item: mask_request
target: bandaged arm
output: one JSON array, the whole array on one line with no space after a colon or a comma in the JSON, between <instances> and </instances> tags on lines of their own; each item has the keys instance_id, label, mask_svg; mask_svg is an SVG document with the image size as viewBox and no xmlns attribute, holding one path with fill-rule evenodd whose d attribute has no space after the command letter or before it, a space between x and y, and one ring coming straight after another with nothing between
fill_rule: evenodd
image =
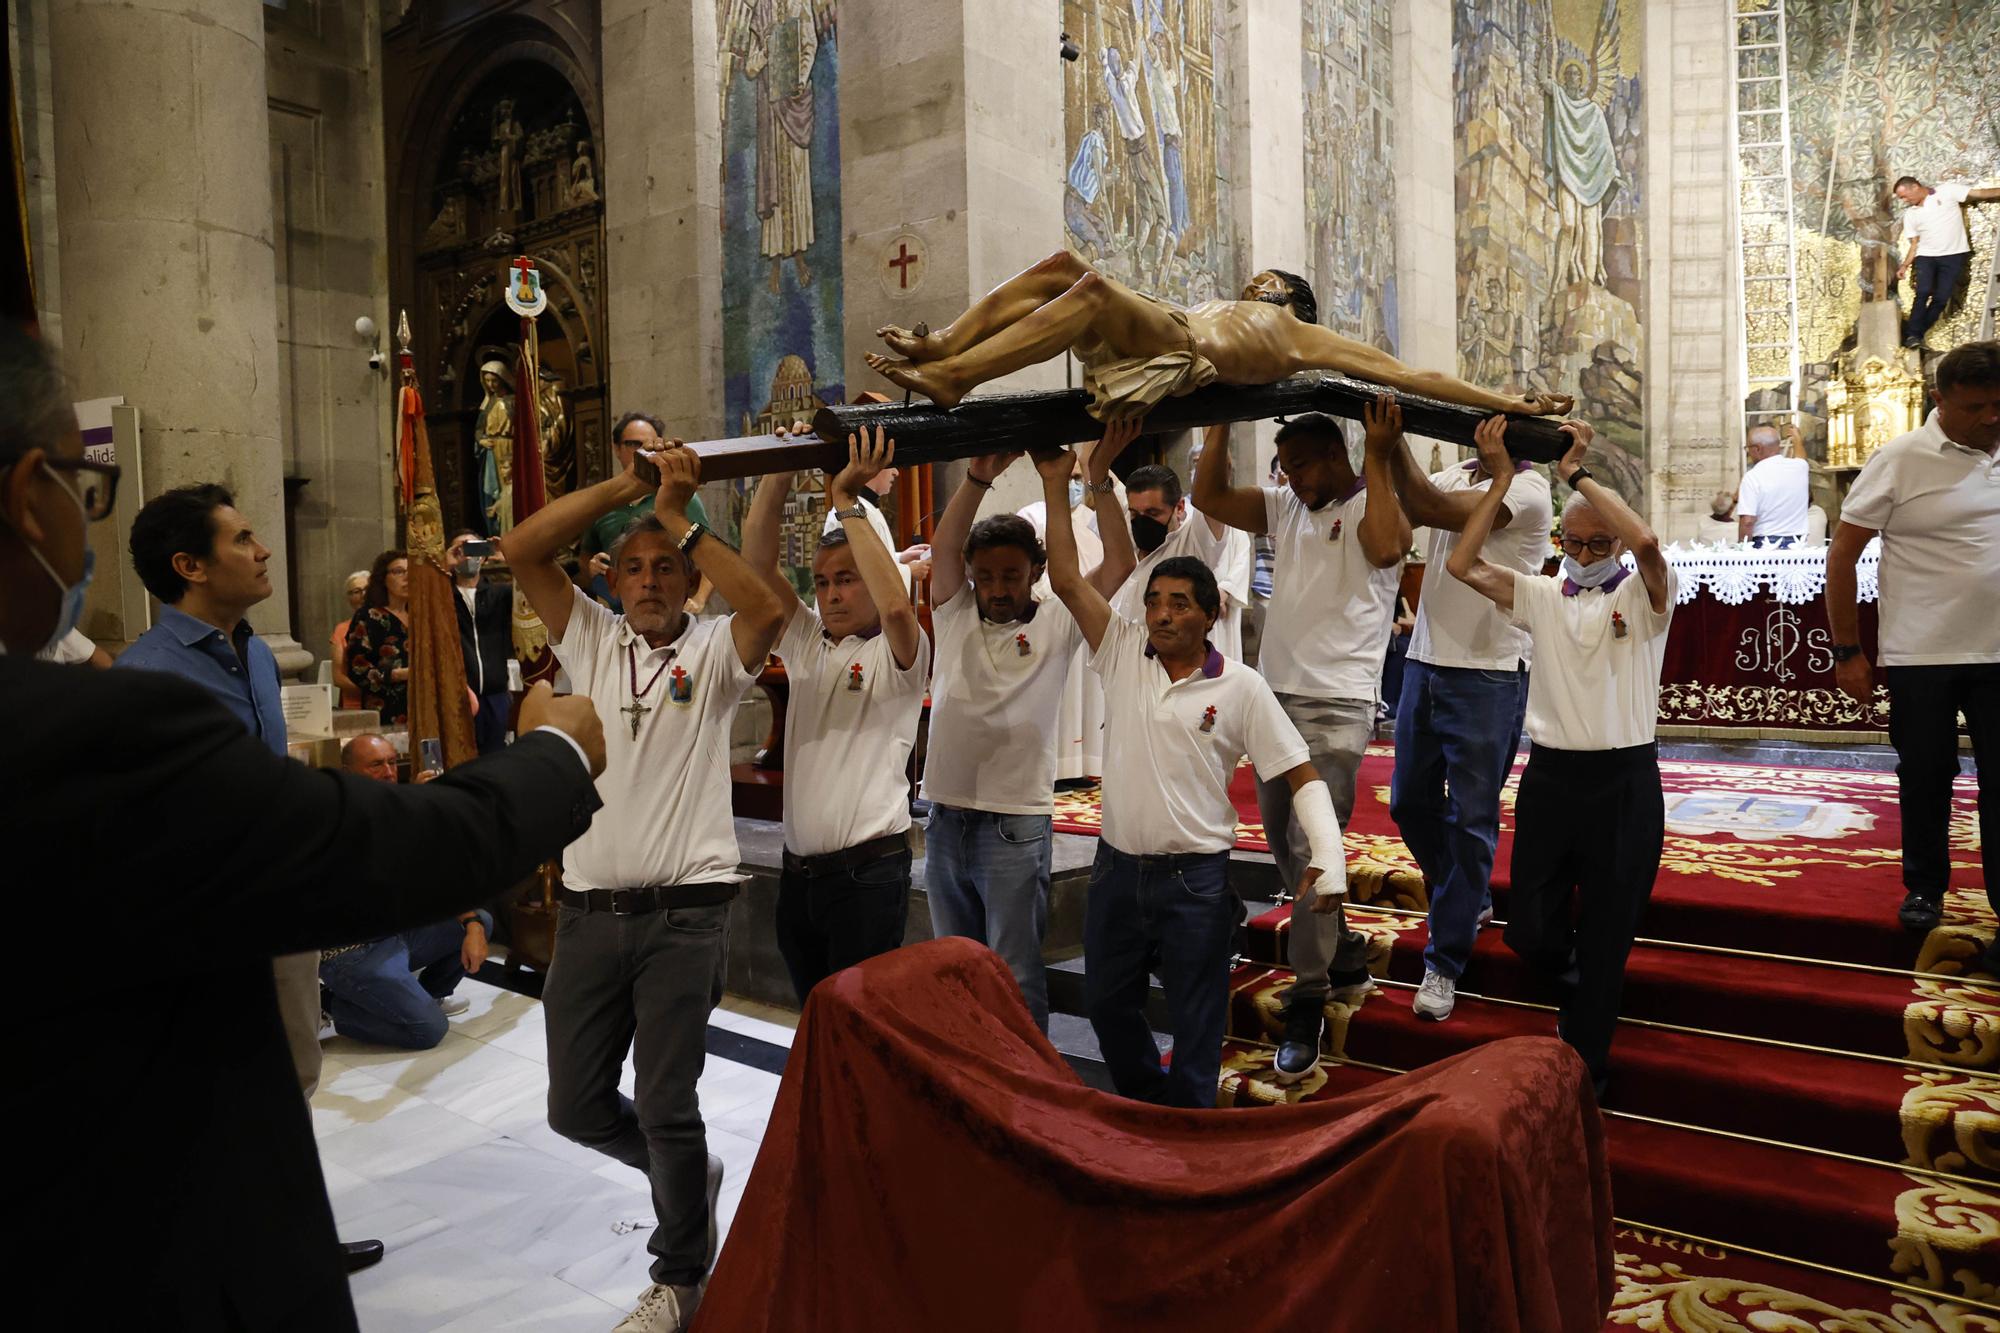
<instances>
[{"instance_id":1,"label":"bandaged arm","mask_svg":"<svg viewBox=\"0 0 2000 1333\"><path fill-rule=\"evenodd\" d=\"M1320 897L1343 895L1347 892L1341 832L1328 787L1323 779L1315 777L1296 788L1292 794L1292 819L1304 830L1311 852L1309 867L1320 872L1314 886L1315 894Z\"/></svg>"}]
</instances>

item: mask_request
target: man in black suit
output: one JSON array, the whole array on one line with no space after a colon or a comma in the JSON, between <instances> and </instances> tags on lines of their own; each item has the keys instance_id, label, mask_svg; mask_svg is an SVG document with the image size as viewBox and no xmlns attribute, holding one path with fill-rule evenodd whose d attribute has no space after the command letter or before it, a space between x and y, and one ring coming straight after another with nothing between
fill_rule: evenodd
<instances>
[{"instance_id":1,"label":"man in black suit","mask_svg":"<svg viewBox=\"0 0 2000 1333\"><path fill-rule=\"evenodd\" d=\"M0 836L11 886L34 889L41 901L14 900L22 928L61 919L88 944L83 950L25 945L9 961L20 1063L9 1122L27 1127L13 1180L17 1216L31 1220L17 1247L32 1328L76 1327L114 1290L132 1320L163 1329L353 1330L356 1326L311 1131L276 1006L271 956L371 939L464 909L525 874L581 833L599 804L591 777L604 766L603 734L590 699L537 694L524 704L519 744L418 787L392 787L278 758L200 687L153 672L79 673L30 659L74 623L90 573L86 523L110 514L117 468L85 459L64 380L41 343L0 321L0 693L8 707L0 739Z\"/></svg>"},{"instance_id":2,"label":"man in black suit","mask_svg":"<svg viewBox=\"0 0 2000 1333\"><path fill-rule=\"evenodd\" d=\"M465 544L484 540L467 528L454 536L447 549L445 562L457 595L455 605L468 686L479 701L473 724L479 754L488 754L504 746L511 709L508 663L511 655L512 588L487 583L480 577L486 554L467 554Z\"/></svg>"}]
</instances>

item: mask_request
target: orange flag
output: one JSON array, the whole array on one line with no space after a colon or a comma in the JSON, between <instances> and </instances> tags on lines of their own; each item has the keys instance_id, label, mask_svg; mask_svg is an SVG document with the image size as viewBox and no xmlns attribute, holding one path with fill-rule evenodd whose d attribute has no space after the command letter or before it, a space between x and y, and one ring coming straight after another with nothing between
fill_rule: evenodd
<instances>
[{"instance_id":1,"label":"orange flag","mask_svg":"<svg viewBox=\"0 0 2000 1333\"><path fill-rule=\"evenodd\" d=\"M446 569L444 532L421 399L407 342L402 357L402 384L399 403L399 441L404 469L410 613L410 679L408 683L408 732L412 771L423 768L422 740L439 740L446 768L476 757L469 693L457 615L458 598Z\"/></svg>"}]
</instances>

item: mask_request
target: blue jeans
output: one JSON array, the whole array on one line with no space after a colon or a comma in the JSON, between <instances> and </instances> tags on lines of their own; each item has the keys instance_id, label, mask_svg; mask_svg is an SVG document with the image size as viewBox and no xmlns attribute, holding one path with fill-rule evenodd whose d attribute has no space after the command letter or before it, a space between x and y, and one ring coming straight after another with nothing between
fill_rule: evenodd
<instances>
[{"instance_id":1,"label":"blue jeans","mask_svg":"<svg viewBox=\"0 0 2000 1333\"><path fill-rule=\"evenodd\" d=\"M1794 535L1775 535L1757 536L1753 535L1750 539L1751 548L1762 549L1766 548L1781 549L1790 549L1804 538Z\"/></svg>"},{"instance_id":2,"label":"blue jeans","mask_svg":"<svg viewBox=\"0 0 2000 1333\"><path fill-rule=\"evenodd\" d=\"M926 838L926 886L934 936L962 936L986 944L1008 965L1039 1028L1048 1032L1048 1003L1042 951L1047 919L1051 869L1052 819L1047 815L1002 814L934 804Z\"/></svg>"},{"instance_id":3,"label":"blue jeans","mask_svg":"<svg viewBox=\"0 0 2000 1333\"><path fill-rule=\"evenodd\" d=\"M1920 341L1944 314L1955 294L1970 257L1970 250L1953 255L1917 257L1914 263L1914 295L1911 313L1904 325L1905 341Z\"/></svg>"},{"instance_id":4,"label":"blue jeans","mask_svg":"<svg viewBox=\"0 0 2000 1333\"><path fill-rule=\"evenodd\" d=\"M1101 841L1091 875L1085 927L1086 1008L1115 1087L1122 1096L1169 1106L1213 1107L1216 1097L1238 902L1227 883L1228 852L1140 858ZM1145 1012L1150 970L1157 969L1165 990L1173 1042L1172 1070L1165 1072Z\"/></svg>"},{"instance_id":5,"label":"blue jeans","mask_svg":"<svg viewBox=\"0 0 2000 1333\"><path fill-rule=\"evenodd\" d=\"M1437 667L1412 658L1407 661L1395 735L1395 759L1390 802L1391 815L1427 880L1430 899L1426 968L1456 980L1463 972L1477 933L1479 913L1490 901L1490 880L1498 829L1500 793L1518 747L1528 679L1526 672Z\"/></svg>"},{"instance_id":6,"label":"blue jeans","mask_svg":"<svg viewBox=\"0 0 2000 1333\"><path fill-rule=\"evenodd\" d=\"M452 993L465 974L460 957L464 930L454 918L385 938L322 961L319 974L329 993L330 1015L338 1034L357 1040L404 1049L430 1049L440 1044L449 1026L437 1000ZM483 911L477 914L490 932L492 919Z\"/></svg>"}]
</instances>

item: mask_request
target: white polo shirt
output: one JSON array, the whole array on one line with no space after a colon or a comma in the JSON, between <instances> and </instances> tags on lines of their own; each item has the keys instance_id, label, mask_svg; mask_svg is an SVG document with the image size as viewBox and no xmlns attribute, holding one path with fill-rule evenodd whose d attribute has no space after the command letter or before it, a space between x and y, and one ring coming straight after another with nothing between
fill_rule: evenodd
<instances>
[{"instance_id":1,"label":"white polo shirt","mask_svg":"<svg viewBox=\"0 0 2000 1333\"><path fill-rule=\"evenodd\" d=\"M564 637L550 644L568 679L595 702L605 732L606 766L595 782L604 806L586 833L563 852L563 884L576 890L710 883L741 880L728 773L731 725L736 706L754 684L757 673L745 670L732 641L730 616L686 621L681 635L669 645L653 649L619 616L575 589ZM632 727L635 694L641 707L636 739Z\"/></svg>"},{"instance_id":2,"label":"white polo shirt","mask_svg":"<svg viewBox=\"0 0 2000 1333\"><path fill-rule=\"evenodd\" d=\"M1842 520L1881 532L1878 662L1890 666L2000 662L2000 457L1948 440L1934 410L1920 428L1886 443L1872 455L1852 485L1842 507Z\"/></svg>"},{"instance_id":3,"label":"white polo shirt","mask_svg":"<svg viewBox=\"0 0 2000 1333\"><path fill-rule=\"evenodd\" d=\"M1240 757L1248 754L1260 779L1273 779L1308 760L1308 748L1261 676L1213 649L1201 669L1175 683L1151 653L1144 624L1115 614L1088 665L1102 678L1106 703L1102 838L1115 849L1134 855L1225 852L1235 845L1236 811L1228 790Z\"/></svg>"},{"instance_id":4,"label":"white polo shirt","mask_svg":"<svg viewBox=\"0 0 2000 1333\"><path fill-rule=\"evenodd\" d=\"M1056 736L1066 680L1081 639L1079 627L1065 605L1055 598L1040 599L1031 619L996 625L980 617L975 593L968 584L932 613L936 659L931 688L932 710L922 795L934 804L1001 814L1052 815Z\"/></svg>"},{"instance_id":5,"label":"white polo shirt","mask_svg":"<svg viewBox=\"0 0 2000 1333\"><path fill-rule=\"evenodd\" d=\"M1775 455L1759 461L1744 474L1739 489L1737 514L1755 517L1752 535L1760 537L1805 536L1809 506L1810 464L1804 459Z\"/></svg>"},{"instance_id":6,"label":"white polo shirt","mask_svg":"<svg viewBox=\"0 0 2000 1333\"><path fill-rule=\"evenodd\" d=\"M920 720L930 659L930 643L923 635L910 667L897 667L886 635L829 640L816 610L800 606L774 651L783 659L790 687L784 748L783 822L786 848L800 857L826 854L908 829L910 822L907 768Z\"/></svg>"},{"instance_id":7,"label":"white polo shirt","mask_svg":"<svg viewBox=\"0 0 2000 1333\"><path fill-rule=\"evenodd\" d=\"M1264 487L1265 521L1276 554L1274 582L1260 649L1259 669L1274 691L1319 699L1373 700L1377 697L1402 565L1376 569L1364 554L1357 531L1368 502L1364 484L1347 498L1311 511L1290 487Z\"/></svg>"},{"instance_id":8,"label":"white polo shirt","mask_svg":"<svg viewBox=\"0 0 2000 1333\"><path fill-rule=\"evenodd\" d=\"M1514 671L1530 653L1529 639L1483 595L1449 574L1446 564L1460 534L1433 527L1427 554L1427 568L1408 656L1432 666ZM1539 575L1548 552L1553 512L1548 482L1539 472L1523 467L1512 480L1505 502L1512 518L1508 526L1490 534L1481 551L1485 560L1520 574ZM1441 491L1484 491L1492 480L1470 463L1432 474L1431 480Z\"/></svg>"},{"instance_id":9,"label":"white polo shirt","mask_svg":"<svg viewBox=\"0 0 2000 1333\"><path fill-rule=\"evenodd\" d=\"M1114 610L1120 615L1144 621L1144 592L1153 569L1171 557L1191 556L1201 561L1214 572L1223 555L1225 538L1214 535L1204 517L1190 505L1187 514L1179 527L1168 533L1161 545L1151 552L1137 556L1135 568L1110 600Z\"/></svg>"},{"instance_id":10,"label":"white polo shirt","mask_svg":"<svg viewBox=\"0 0 2000 1333\"><path fill-rule=\"evenodd\" d=\"M1679 579L1670 568L1665 612L1655 613L1643 578L1633 570L1609 592L1585 588L1573 596L1563 596L1563 577L1515 574L1512 621L1534 635L1538 649L1529 683L1525 725L1532 744L1564 750L1601 751L1643 745L1655 740L1660 679Z\"/></svg>"},{"instance_id":11,"label":"white polo shirt","mask_svg":"<svg viewBox=\"0 0 2000 1333\"><path fill-rule=\"evenodd\" d=\"M1945 182L1935 186L1921 205L1906 208L1903 217L1903 238L1917 240L1917 257L1941 257L1969 252L1970 247L1963 209L1970 187L1959 182Z\"/></svg>"}]
</instances>

